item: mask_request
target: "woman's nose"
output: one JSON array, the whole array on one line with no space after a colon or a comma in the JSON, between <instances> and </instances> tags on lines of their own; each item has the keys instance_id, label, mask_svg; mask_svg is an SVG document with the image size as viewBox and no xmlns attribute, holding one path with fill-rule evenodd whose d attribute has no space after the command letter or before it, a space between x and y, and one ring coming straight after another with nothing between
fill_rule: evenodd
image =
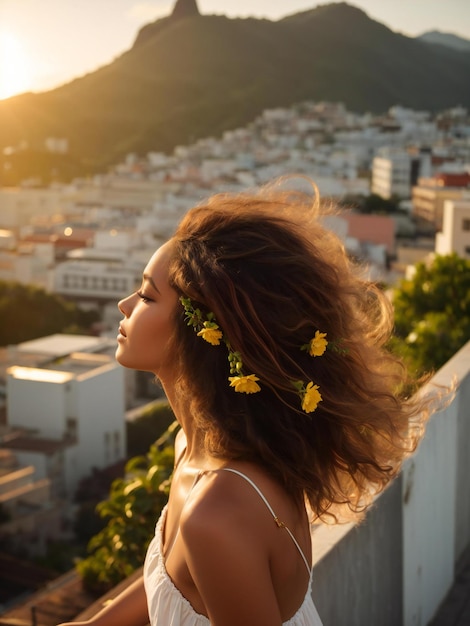
<instances>
[{"instance_id":1,"label":"woman's nose","mask_svg":"<svg viewBox=\"0 0 470 626\"><path fill-rule=\"evenodd\" d=\"M119 301L117 306L118 306L119 311L126 317L128 317L132 309L131 310L130 301L134 294L132 294Z\"/></svg>"}]
</instances>

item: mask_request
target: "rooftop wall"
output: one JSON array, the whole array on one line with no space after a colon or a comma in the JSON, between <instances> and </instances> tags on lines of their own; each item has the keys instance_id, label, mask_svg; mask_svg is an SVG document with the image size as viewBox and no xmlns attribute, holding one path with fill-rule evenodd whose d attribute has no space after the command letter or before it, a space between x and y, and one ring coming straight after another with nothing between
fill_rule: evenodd
<instances>
[{"instance_id":1,"label":"rooftop wall","mask_svg":"<svg viewBox=\"0 0 470 626\"><path fill-rule=\"evenodd\" d=\"M318 527L313 532L314 558L313 597L325 626L361 626L372 624L383 626L427 626L452 585L459 560L470 543L470 456L467 451L470 438L470 341L434 376L429 385L449 386L456 381L459 387L451 404L430 418L425 437L417 451L405 464L400 475L376 501L363 523L356 526Z\"/></svg>"}]
</instances>

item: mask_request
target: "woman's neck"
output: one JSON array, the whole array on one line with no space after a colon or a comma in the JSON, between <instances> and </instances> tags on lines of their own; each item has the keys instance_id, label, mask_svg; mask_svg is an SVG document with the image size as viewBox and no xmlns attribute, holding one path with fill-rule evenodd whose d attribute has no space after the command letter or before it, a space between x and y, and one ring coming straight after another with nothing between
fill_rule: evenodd
<instances>
[{"instance_id":1,"label":"woman's neck","mask_svg":"<svg viewBox=\"0 0 470 626\"><path fill-rule=\"evenodd\" d=\"M187 402L181 402L180 397L175 391L174 386L165 385L162 381L162 385L169 403L175 416L183 431L185 440L184 450L185 464L201 469L206 467L213 466L213 457L207 452L204 440L204 435L199 428L197 428L196 421L190 411Z\"/></svg>"}]
</instances>

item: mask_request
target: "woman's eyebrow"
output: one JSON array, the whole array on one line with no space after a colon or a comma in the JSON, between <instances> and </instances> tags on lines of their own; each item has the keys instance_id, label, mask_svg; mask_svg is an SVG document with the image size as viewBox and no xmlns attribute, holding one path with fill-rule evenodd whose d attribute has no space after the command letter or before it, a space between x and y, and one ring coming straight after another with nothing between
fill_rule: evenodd
<instances>
[{"instance_id":1,"label":"woman's eyebrow","mask_svg":"<svg viewBox=\"0 0 470 626\"><path fill-rule=\"evenodd\" d=\"M143 276L144 280L148 281L155 290L156 292L160 294L160 292L153 279L150 275L146 274L143 274Z\"/></svg>"}]
</instances>

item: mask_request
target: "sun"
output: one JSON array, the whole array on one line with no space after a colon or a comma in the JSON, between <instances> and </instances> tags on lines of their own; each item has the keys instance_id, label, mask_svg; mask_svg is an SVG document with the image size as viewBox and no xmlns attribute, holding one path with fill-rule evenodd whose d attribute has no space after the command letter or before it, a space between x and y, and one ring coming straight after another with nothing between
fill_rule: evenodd
<instances>
[{"instance_id":1,"label":"sun","mask_svg":"<svg viewBox=\"0 0 470 626\"><path fill-rule=\"evenodd\" d=\"M0 30L0 99L4 99L31 89L32 81L32 73L31 62L26 51L25 47L17 36L10 32L5 30Z\"/></svg>"}]
</instances>

